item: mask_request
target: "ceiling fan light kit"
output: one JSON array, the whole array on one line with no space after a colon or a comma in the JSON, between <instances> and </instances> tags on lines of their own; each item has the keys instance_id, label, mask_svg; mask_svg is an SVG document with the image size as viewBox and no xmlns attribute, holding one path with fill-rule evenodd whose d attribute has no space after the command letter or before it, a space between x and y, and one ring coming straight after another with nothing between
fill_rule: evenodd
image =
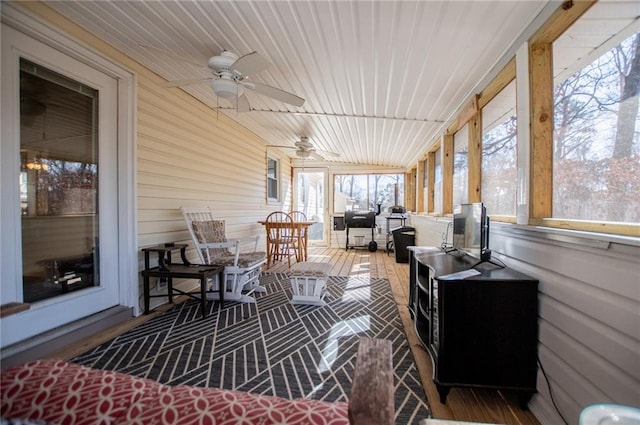
<instances>
[{"instance_id":1,"label":"ceiling fan light kit","mask_svg":"<svg viewBox=\"0 0 640 425\"><path fill-rule=\"evenodd\" d=\"M244 92L244 87L232 80L228 79L220 78L222 79L215 79L211 81L211 85L213 89L217 96L225 99L237 97L242 96Z\"/></svg>"}]
</instances>

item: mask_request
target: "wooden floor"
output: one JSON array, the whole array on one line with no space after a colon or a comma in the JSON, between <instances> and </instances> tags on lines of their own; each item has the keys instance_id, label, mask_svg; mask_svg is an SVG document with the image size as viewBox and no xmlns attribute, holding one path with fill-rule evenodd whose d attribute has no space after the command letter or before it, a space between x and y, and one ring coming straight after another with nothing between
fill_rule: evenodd
<instances>
[{"instance_id":1,"label":"wooden floor","mask_svg":"<svg viewBox=\"0 0 640 425\"><path fill-rule=\"evenodd\" d=\"M398 308L423 384L434 417L440 419L449 419L463 421L521 425L540 425L531 411L520 411L515 397L495 390L481 390L464 388L455 388L449 393L446 404L440 404L436 388L432 381L432 365L429 355L417 340L408 309L409 289L408 280L409 269L408 264L396 263L394 254L388 255L381 250L371 253L366 250L351 249L347 251L342 249L316 248L310 247L308 261L329 263L333 265L330 275L341 276L356 276L389 279ZM56 357L67 360L109 339L166 310L170 306L163 306L147 316L141 316L107 331L86 339L80 344L68 347L58 353ZM266 272L287 272L288 266L286 261L271 266Z\"/></svg>"}]
</instances>

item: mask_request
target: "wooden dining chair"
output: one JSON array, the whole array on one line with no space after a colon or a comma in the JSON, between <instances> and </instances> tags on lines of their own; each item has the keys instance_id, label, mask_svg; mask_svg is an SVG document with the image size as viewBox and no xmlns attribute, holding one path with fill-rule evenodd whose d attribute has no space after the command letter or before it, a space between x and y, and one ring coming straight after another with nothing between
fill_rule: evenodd
<instances>
[{"instance_id":1,"label":"wooden dining chair","mask_svg":"<svg viewBox=\"0 0 640 425\"><path fill-rule=\"evenodd\" d=\"M291 260L292 252L295 248L293 237L293 221L289 214L283 211L276 211L269 214L265 221L265 225L267 236L267 269L274 262L287 257L289 268L291 265Z\"/></svg>"},{"instance_id":2,"label":"wooden dining chair","mask_svg":"<svg viewBox=\"0 0 640 425\"><path fill-rule=\"evenodd\" d=\"M302 254L307 252L307 246L306 248L307 238L307 234L306 236L307 229L303 226L295 227L295 232L293 236L293 241L295 246L296 258L298 262L307 260L305 258L301 258ZM291 211L288 215L292 218L293 222L299 222L308 221L307 217L305 213L301 211Z\"/></svg>"}]
</instances>

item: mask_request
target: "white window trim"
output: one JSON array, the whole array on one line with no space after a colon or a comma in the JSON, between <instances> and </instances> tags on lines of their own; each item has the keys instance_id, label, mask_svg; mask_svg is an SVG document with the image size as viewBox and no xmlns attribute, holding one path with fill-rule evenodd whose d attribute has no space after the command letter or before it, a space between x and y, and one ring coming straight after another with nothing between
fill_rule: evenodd
<instances>
[{"instance_id":1,"label":"white window trim","mask_svg":"<svg viewBox=\"0 0 640 425\"><path fill-rule=\"evenodd\" d=\"M281 200L282 175L281 158L274 155L268 154L266 160L265 166L266 170L265 174L265 178L266 200L267 204L279 204ZM275 178L276 182L277 194L276 198L270 197L269 190L269 181L274 178L269 176L269 161L275 161L276 165L276 176Z\"/></svg>"}]
</instances>

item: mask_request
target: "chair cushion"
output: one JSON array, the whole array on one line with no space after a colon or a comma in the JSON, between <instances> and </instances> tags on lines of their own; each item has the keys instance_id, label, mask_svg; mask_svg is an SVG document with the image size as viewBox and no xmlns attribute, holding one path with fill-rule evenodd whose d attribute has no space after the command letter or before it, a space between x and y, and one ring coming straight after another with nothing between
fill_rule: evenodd
<instances>
[{"instance_id":1,"label":"chair cushion","mask_svg":"<svg viewBox=\"0 0 640 425\"><path fill-rule=\"evenodd\" d=\"M266 258L266 252L253 252L251 253L242 253L239 255L237 267L242 268L251 268L264 262ZM212 264L226 266L234 266L234 261L235 259L233 255L228 255L226 256L220 256L212 259Z\"/></svg>"},{"instance_id":2,"label":"chair cushion","mask_svg":"<svg viewBox=\"0 0 640 425\"><path fill-rule=\"evenodd\" d=\"M192 226L196 237L199 243L203 244L206 243L220 243L227 242L225 231L225 220L208 220L206 221L192 221ZM208 251L208 253L210 258L215 259L228 256L233 254L226 248L209 248L202 251ZM217 261L215 261L216 264L221 264Z\"/></svg>"}]
</instances>

